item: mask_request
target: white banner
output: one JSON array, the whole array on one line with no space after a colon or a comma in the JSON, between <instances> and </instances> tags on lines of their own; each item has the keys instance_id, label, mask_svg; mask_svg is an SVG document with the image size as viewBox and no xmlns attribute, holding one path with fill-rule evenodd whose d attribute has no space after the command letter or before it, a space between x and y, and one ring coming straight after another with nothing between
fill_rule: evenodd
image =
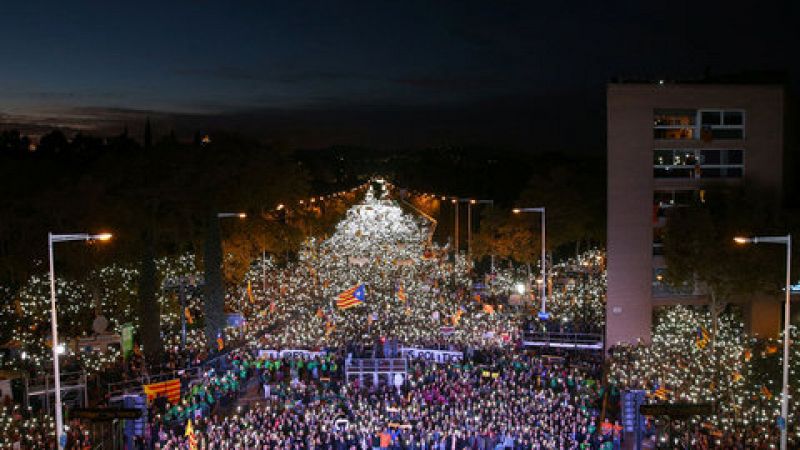
<instances>
[{"instance_id":1,"label":"white banner","mask_svg":"<svg viewBox=\"0 0 800 450\"><path fill-rule=\"evenodd\" d=\"M410 348L406 347L404 348L400 348L401 355L404 357L421 358L438 362L446 362L459 361L463 360L463 352L416 348Z\"/></svg>"},{"instance_id":2,"label":"white banner","mask_svg":"<svg viewBox=\"0 0 800 450\"><path fill-rule=\"evenodd\" d=\"M259 350L258 356L262 359L268 357L273 359L287 357L295 358L302 357L312 358L325 356L326 353L322 351L314 352L315 351L302 350L288 349L279 351L270 349L265 350Z\"/></svg>"},{"instance_id":3,"label":"white banner","mask_svg":"<svg viewBox=\"0 0 800 450\"><path fill-rule=\"evenodd\" d=\"M362 266L369 263L369 259L365 257L361 257L351 256L349 258L349 264L353 265Z\"/></svg>"}]
</instances>

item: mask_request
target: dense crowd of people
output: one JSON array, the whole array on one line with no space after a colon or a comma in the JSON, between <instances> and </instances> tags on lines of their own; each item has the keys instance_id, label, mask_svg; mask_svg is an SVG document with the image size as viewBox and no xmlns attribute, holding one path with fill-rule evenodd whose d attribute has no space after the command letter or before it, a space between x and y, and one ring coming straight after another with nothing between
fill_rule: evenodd
<instances>
[{"instance_id":1,"label":"dense crowd of people","mask_svg":"<svg viewBox=\"0 0 800 450\"><path fill-rule=\"evenodd\" d=\"M311 240L295 259L279 265L267 258L255 261L242 286L229 291L225 302L246 320L226 330L223 348L209 352L201 326L190 326L186 349L179 347L178 316L167 318L166 347L160 367L147 366L138 347L124 362L119 352L104 355L67 353L62 367L77 370L96 366L90 376L94 387L151 376L159 372L175 373L181 383L181 396L175 403L160 395L150 401L144 432L129 443L136 448L187 449L186 425L191 422L199 448L462 449L616 449L622 444L621 426L610 419L619 415L619 391L644 388L652 401L705 401L721 395L736 400L723 407L713 422L689 421L652 432L657 445L684 448L758 448L776 443L776 428L761 418L765 413L773 417L778 396L745 390L748 374L741 328L729 321L720 324L713 354L696 342L698 328L712 328L709 320L680 309L656 327L652 345L617 348L607 366L609 386L601 376L603 365L591 352L548 358L520 347L524 332L601 333L604 327L605 263L602 251L590 251L551 266L548 299L549 322L535 317L538 302L529 268L501 268L477 280L465 257L448 258L449 249L428 241L430 223L405 211L376 188L369 189L363 202L351 207L332 235L323 240ZM348 357L402 357L406 348L458 351L464 359L445 363L411 358L408 374L399 381L346 380L344 369ZM0 416L0 445L46 449L54 443L52 418L9 405ZM337 294L362 284L366 292L363 303L346 310L336 307ZM188 290L188 314L194 321L202 321L202 290ZM81 448L90 442L82 424L73 420L68 438L70 448ZM93 406L109 404L106 393L90 391ZM23 367L33 370L47 364L45 353ZM242 398L255 387L264 396L258 403ZM171 271L195 271L193 263L183 261L184 268ZM729 407L739 401L747 410Z\"/></svg>"},{"instance_id":2,"label":"dense crowd of people","mask_svg":"<svg viewBox=\"0 0 800 450\"><path fill-rule=\"evenodd\" d=\"M336 376L315 378L310 370L291 378L288 364L261 379L272 385L267 398L242 414L219 416L204 416L193 424L197 440L210 448L304 448L337 449L401 448L405 449L598 448L603 441L614 442L613 434L595 433L599 425L598 380L601 365L587 367L567 361L548 361L540 357L505 350L485 357L489 364L476 364L471 361L442 364L424 360L413 361L408 379L400 386L387 383L360 385L356 380L349 383ZM189 441L182 427L159 431L157 449L181 449ZM271 371L262 365L258 372ZM281 369L286 377L277 376Z\"/></svg>"}]
</instances>

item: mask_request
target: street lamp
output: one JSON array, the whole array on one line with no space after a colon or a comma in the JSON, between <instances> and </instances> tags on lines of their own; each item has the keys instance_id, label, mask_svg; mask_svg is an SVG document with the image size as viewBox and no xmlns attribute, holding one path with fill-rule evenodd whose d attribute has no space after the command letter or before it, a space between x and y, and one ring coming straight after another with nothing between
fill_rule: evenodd
<instances>
[{"instance_id":1,"label":"street lamp","mask_svg":"<svg viewBox=\"0 0 800 450\"><path fill-rule=\"evenodd\" d=\"M470 199L468 203L468 258L471 259L471 246L472 224L472 212L471 214L472 205L481 204L489 204L493 205L493 200L481 199L483 200L474 199Z\"/></svg>"},{"instance_id":2,"label":"street lamp","mask_svg":"<svg viewBox=\"0 0 800 450\"><path fill-rule=\"evenodd\" d=\"M51 311L52 352L54 373L55 395L56 437L58 446L63 447L65 443L62 443L63 436L63 424L61 394L59 358L59 354L64 353L64 349L58 342L55 279L54 268L53 243L73 241L108 241L113 236L109 233L93 234L82 233L74 234L53 234L51 231L48 235L48 249L50 276Z\"/></svg>"},{"instance_id":3,"label":"street lamp","mask_svg":"<svg viewBox=\"0 0 800 450\"><path fill-rule=\"evenodd\" d=\"M454 204L454 249L454 262L457 258L459 247L459 202L457 198L452 198L450 203Z\"/></svg>"},{"instance_id":4,"label":"street lamp","mask_svg":"<svg viewBox=\"0 0 800 450\"><path fill-rule=\"evenodd\" d=\"M221 271L223 262L219 220L225 218L231 218L246 219L248 215L244 212L217 212L209 218L205 249L205 277L206 297L205 302L206 316L206 334L208 346L213 349L213 341L220 337L225 322L224 305L224 294L222 286L222 275Z\"/></svg>"},{"instance_id":5,"label":"street lamp","mask_svg":"<svg viewBox=\"0 0 800 450\"><path fill-rule=\"evenodd\" d=\"M226 218L237 217L241 219L243 219L247 218L247 214L243 212L233 213L235 212L228 212L224 213L217 213L217 218Z\"/></svg>"},{"instance_id":6,"label":"street lamp","mask_svg":"<svg viewBox=\"0 0 800 450\"><path fill-rule=\"evenodd\" d=\"M791 233L785 236L745 237L735 237L734 240L739 245L764 243L781 244L786 245L786 269L785 292L784 331L783 370L781 410L781 450L787 450L788 411L789 391L788 392L789 376L789 359L790 329L790 305L791 285L790 281L791 269Z\"/></svg>"},{"instance_id":7,"label":"street lamp","mask_svg":"<svg viewBox=\"0 0 800 450\"><path fill-rule=\"evenodd\" d=\"M188 276L182 276L172 279L165 280L164 287L168 289L177 289L180 304L181 314L181 343L180 345L181 351L185 351L186 341L186 336L187 306L186 289L188 287L197 288L205 285L201 278L199 281L193 274Z\"/></svg>"},{"instance_id":8,"label":"street lamp","mask_svg":"<svg viewBox=\"0 0 800 450\"><path fill-rule=\"evenodd\" d=\"M543 281L540 287L541 303L541 309L538 315L540 319L545 320L549 319L549 313L546 312L546 295L547 283L546 260L546 249L545 245L546 239L546 220L545 207L536 207L532 208L515 208L512 210L514 214L527 213L541 213L541 257L542 279Z\"/></svg>"},{"instance_id":9,"label":"street lamp","mask_svg":"<svg viewBox=\"0 0 800 450\"><path fill-rule=\"evenodd\" d=\"M459 250L459 203L466 203L468 208L467 212L468 218L467 229L468 237L468 253L467 251L468 258L471 258L471 238L472 230L471 221L472 214L471 216L472 205L479 204L493 204L493 200L483 200L453 197L450 202L455 205L455 209L454 213L455 219L455 243L456 255ZM442 197L443 200L446 197Z\"/></svg>"}]
</instances>

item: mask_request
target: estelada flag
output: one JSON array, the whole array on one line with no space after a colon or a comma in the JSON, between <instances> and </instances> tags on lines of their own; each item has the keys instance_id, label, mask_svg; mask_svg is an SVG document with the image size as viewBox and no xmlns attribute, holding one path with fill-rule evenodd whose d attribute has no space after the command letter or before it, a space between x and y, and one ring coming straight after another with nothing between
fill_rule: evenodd
<instances>
[{"instance_id":1,"label":"estelada flag","mask_svg":"<svg viewBox=\"0 0 800 450\"><path fill-rule=\"evenodd\" d=\"M773 396L773 395L769 389L765 386L762 386L761 389L761 394L766 398L769 400L771 400Z\"/></svg>"},{"instance_id":2,"label":"estelada flag","mask_svg":"<svg viewBox=\"0 0 800 450\"><path fill-rule=\"evenodd\" d=\"M338 295L336 303L338 308L343 309L347 309L364 303L365 297L365 287L363 284L359 284L344 291Z\"/></svg>"},{"instance_id":3,"label":"estelada flag","mask_svg":"<svg viewBox=\"0 0 800 450\"><path fill-rule=\"evenodd\" d=\"M489 315L493 315L495 312L495 310L493 306L489 304L484 304L483 308L483 312Z\"/></svg>"},{"instance_id":4,"label":"estelada flag","mask_svg":"<svg viewBox=\"0 0 800 450\"><path fill-rule=\"evenodd\" d=\"M657 388L652 392L652 396L659 399L663 401L666 401L671 391L662 386Z\"/></svg>"},{"instance_id":5,"label":"estelada flag","mask_svg":"<svg viewBox=\"0 0 800 450\"><path fill-rule=\"evenodd\" d=\"M697 347L701 349L705 348L710 340L710 335L706 329L702 327L697 327L696 334L695 342Z\"/></svg>"},{"instance_id":6,"label":"estelada flag","mask_svg":"<svg viewBox=\"0 0 800 450\"><path fill-rule=\"evenodd\" d=\"M194 434L192 423L191 419L189 419L186 424L184 436L190 436Z\"/></svg>"},{"instance_id":7,"label":"estelada flag","mask_svg":"<svg viewBox=\"0 0 800 450\"><path fill-rule=\"evenodd\" d=\"M218 350L220 350L220 351L224 349L224 341L222 337L220 336L218 336L216 340L218 346Z\"/></svg>"},{"instance_id":8,"label":"estelada flag","mask_svg":"<svg viewBox=\"0 0 800 450\"><path fill-rule=\"evenodd\" d=\"M192 323L193 325L193 317L191 314L189 307L185 307L184 313L187 323L191 325Z\"/></svg>"},{"instance_id":9,"label":"estelada flag","mask_svg":"<svg viewBox=\"0 0 800 450\"><path fill-rule=\"evenodd\" d=\"M335 325L332 321L328 320L325 325L325 336L328 337L335 329Z\"/></svg>"},{"instance_id":10,"label":"estelada flag","mask_svg":"<svg viewBox=\"0 0 800 450\"><path fill-rule=\"evenodd\" d=\"M190 450L197 450L197 438L194 433L191 419L189 419L186 426L184 436L188 436L189 446Z\"/></svg>"},{"instance_id":11,"label":"estelada flag","mask_svg":"<svg viewBox=\"0 0 800 450\"><path fill-rule=\"evenodd\" d=\"M399 284L397 288L396 293L398 300L405 303L407 301L407 297L406 293L402 284Z\"/></svg>"},{"instance_id":12,"label":"estelada flag","mask_svg":"<svg viewBox=\"0 0 800 450\"><path fill-rule=\"evenodd\" d=\"M251 304L253 304L256 302L255 301L252 289L251 281L249 280L248 279L247 290L247 294L249 298Z\"/></svg>"},{"instance_id":13,"label":"estelada flag","mask_svg":"<svg viewBox=\"0 0 800 450\"><path fill-rule=\"evenodd\" d=\"M180 399L181 388L180 379L173 379L166 381L143 385L144 391L147 396L148 402L149 402L161 395L165 396L171 404L177 404Z\"/></svg>"}]
</instances>

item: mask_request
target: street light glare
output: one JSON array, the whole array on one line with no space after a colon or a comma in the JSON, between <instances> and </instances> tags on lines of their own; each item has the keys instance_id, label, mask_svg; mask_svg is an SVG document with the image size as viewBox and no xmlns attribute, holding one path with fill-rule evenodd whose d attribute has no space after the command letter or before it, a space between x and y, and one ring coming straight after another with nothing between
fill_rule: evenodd
<instances>
[{"instance_id":1,"label":"street light glare","mask_svg":"<svg viewBox=\"0 0 800 450\"><path fill-rule=\"evenodd\" d=\"M280 211L281 210L286 206L283 204L279 204L276 208L276 210Z\"/></svg>"},{"instance_id":2,"label":"street light glare","mask_svg":"<svg viewBox=\"0 0 800 450\"><path fill-rule=\"evenodd\" d=\"M241 219L245 219L247 216L247 214L243 212L242 213L238 213L238 217Z\"/></svg>"},{"instance_id":3,"label":"street light glare","mask_svg":"<svg viewBox=\"0 0 800 450\"><path fill-rule=\"evenodd\" d=\"M102 234L95 235L94 238L95 240L104 241L109 241L112 237L113 235L110 233L100 233Z\"/></svg>"},{"instance_id":4,"label":"street light glare","mask_svg":"<svg viewBox=\"0 0 800 450\"><path fill-rule=\"evenodd\" d=\"M751 243L753 239L739 236L736 237L734 237L734 242L741 245Z\"/></svg>"},{"instance_id":5,"label":"street light glare","mask_svg":"<svg viewBox=\"0 0 800 450\"><path fill-rule=\"evenodd\" d=\"M519 214L521 211L521 209L519 208L515 208L511 211L515 214Z\"/></svg>"}]
</instances>

